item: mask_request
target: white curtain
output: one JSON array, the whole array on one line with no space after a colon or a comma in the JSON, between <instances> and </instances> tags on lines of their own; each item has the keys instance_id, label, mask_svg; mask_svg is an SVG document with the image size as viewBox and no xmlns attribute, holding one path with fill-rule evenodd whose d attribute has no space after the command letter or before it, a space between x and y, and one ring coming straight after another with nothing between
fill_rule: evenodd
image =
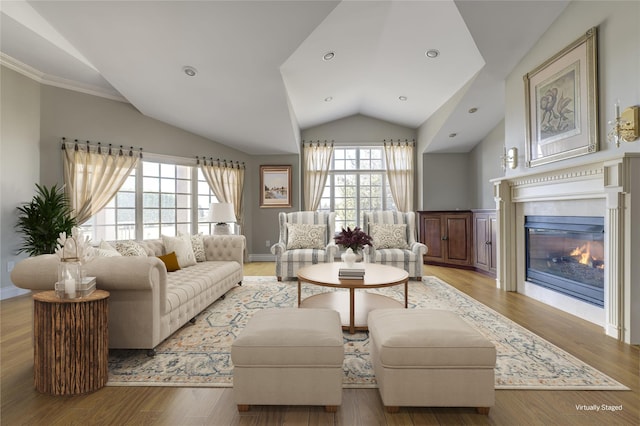
<instances>
[{"instance_id":1,"label":"white curtain","mask_svg":"<svg viewBox=\"0 0 640 426\"><path fill-rule=\"evenodd\" d=\"M208 163L206 159L200 165L201 170L210 187L219 201L233 204L237 223L240 227L241 233L244 233L243 220L243 194L245 167L236 162L236 163L218 160L210 160Z\"/></svg>"},{"instance_id":2,"label":"white curtain","mask_svg":"<svg viewBox=\"0 0 640 426\"><path fill-rule=\"evenodd\" d=\"M103 147L99 144L76 143L64 142L62 147L65 189L66 194L76 217L78 224L82 224L105 207L108 202L114 197L138 163L141 154L130 149Z\"/></svg>"},{"instance_id":3,"label":"white curtain","mask_svg":"<svg viewBox=\"0 0 640 426\"><path fill-rule=\"evenodd\" d=\"M304 145L304 206L306 211L316 211L319 206L326 182L334 149L333 144L320 144L319 142L315 144Z\"/></svg>"},{"instance_id":4,"label":"white curtain","mask_svg":"<svg viewBox=\"0 0 640 426\"><path fill-rule=\"evenodd\" d=\"M399 212L406 212L413 211L414 176L414 142L396 143L385 143L384 148L387 166L387 175L393 199Z\"/></svg>"}]
</instances>

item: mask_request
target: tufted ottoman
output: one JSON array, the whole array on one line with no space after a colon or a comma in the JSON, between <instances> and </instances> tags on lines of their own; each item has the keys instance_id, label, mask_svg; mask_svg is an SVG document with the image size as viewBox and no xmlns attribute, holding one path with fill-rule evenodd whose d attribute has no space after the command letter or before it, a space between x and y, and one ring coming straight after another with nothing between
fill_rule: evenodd
<instances>
[{"instance_id":1,"label":"tufted ottoman","mask_svg":"<svg viewBox=\"0 0 640 426\"><path fill-rule=\"evenodd\" d=\"M253 316L232 345L231 356L234 366L233 379L234 395L239 411L247 411L250 405L324 405L329 412L335 412L342 401L343 361L344 355L343 338L341 322L338 312L327 309L312 309L282 308L280 309L266 309L258 312Z\"/></svg>"},{"instance_id":2,"label":"tufted ottoman","mask_svg":"<svg viewBox=\"0 0 640 426\"><path fill-rule=\"evenodd\" d=\"M368 319L371 357L381 397L388 412L395 412L402 406L476 407L479 413L487 414L495 402L494 375L496 352L495 346L453 312L442 310L412 309L407 310L389 309L371 310Z\"/></svg>"}]
</instances>

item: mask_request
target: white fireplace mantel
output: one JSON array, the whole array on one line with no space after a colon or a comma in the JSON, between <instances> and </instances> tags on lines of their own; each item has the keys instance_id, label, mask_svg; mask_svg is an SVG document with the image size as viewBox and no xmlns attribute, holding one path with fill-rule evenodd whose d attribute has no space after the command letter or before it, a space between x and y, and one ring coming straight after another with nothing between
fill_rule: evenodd
<instances>
[{"instance_id":1,"label":"white fireplace mantel","mask_svg":"<svg viewBox=\"0 0 640 426\"><path fill-rule=\"evenodd\" d=\"M605 305L601 313L602 321L593 321L603 324L606 334L628 343L640 344L640 222L640 154L626 153L621 156L567 168L500 178L493 180L497 214L497 286L506 291L526 292L527 286L525 271L524 219L525 211L538 211L535 209L568 209L576 216L605 216ZM593 316L594 309L600 308L587 307ZM568 312L579 315L570 308L565 308Z\"/></svg>"}]
</instances>

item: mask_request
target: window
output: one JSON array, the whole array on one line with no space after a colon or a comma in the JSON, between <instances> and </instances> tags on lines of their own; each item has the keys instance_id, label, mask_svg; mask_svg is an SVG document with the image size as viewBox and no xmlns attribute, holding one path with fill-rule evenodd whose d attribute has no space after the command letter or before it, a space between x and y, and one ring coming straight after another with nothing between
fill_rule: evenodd
<instances>
[{"instance_id":1,"label":"window","mask_svg":"<svg viewBox=\"0 0 640 426\"><path fill-rule=\"evenodd\" d=\"M210 234L212 224L199 221L206 217L210 204L218 201L197 166L149 160L142 161L127 179L124 185L106 207L81 226L86 235L90 235L93 241L135 239L156 239L163 235L176 236L178 232L187 233L194 231Z\"/></svg>"},{"instance_id":2,"label":"window","mask_svg":"<svg viewBox=\"0 0 640 426\"><path fill-rule=\"evenodd\" d=\"M334 211L336 215L336 230L348 227L362 226L363 212L377 210L396 210L387 180L383 147L335 147L329 173L321 201L319 211Z\"/></svg>"},{"instance_id":3,"label":"window","mask_svg":"<svg viewBox=\"0 0 640 426\"><path fill-rule=\"evenodd\" d=\"M89 235L93 241L108 240L106 241L132 239L136 238L135 220L136 212L135 206L136 202L136 171L134 170L129 176L115 197L100 211L80 226L86 235Z\"/></svg>"}]
</instances>

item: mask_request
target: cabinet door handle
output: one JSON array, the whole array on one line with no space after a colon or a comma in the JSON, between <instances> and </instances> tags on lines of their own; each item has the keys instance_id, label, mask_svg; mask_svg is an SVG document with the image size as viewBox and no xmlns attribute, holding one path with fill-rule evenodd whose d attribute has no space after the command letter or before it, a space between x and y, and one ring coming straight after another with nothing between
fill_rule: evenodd
<instances>
[{"instance_id":1,"label":"cabinet door handle","mask_svg":"<svg viewBox=\"0 0 640 426\"><path fill-rule=\"evenodd\" d=\"M490 245L493 243L490 241L486 241L485 243L486 245Z\"/></svg>"},{"instance_id":2,"label":"cabinet door handle","mask_svg":"<svg viewBox=\"0 0 640 426\"><path fill-rule=\"evenodd\" d=\"M447 236L443 236L441 239L444 241L448 240L448 237Z\"/></svg>"}]
</instances>

